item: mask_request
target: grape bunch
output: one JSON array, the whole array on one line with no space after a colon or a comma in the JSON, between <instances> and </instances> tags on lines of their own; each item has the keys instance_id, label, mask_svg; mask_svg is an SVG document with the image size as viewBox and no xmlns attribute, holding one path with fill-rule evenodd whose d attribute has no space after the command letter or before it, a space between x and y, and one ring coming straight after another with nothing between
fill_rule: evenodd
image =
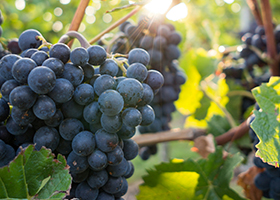
<instances>
[{"instance_id":1,"label":"grape bunch","mask_svg":"<svg viewBox=\"0 0 280 200\"><path fill-rule=\"evenodd\" d=\"M148 52L139 48L131 50L126 58L107 54L104 48L98 45L94 45L87 48L77 47L71 51L69 47L61 42L50 46L44 46L41 33L33 29L28 29L22 33L18 39L18 44L21 51L21 55L13 54L6 55L0 61L1 97L0 158L0 167L8 164L21 149L33 143L38 151L42 146L50 149L55 153L59 153L65 156L70 167L70 173L73 179L71 192L66 198L77 198L95 200L122 199L128 188L127 178L131 177L134 171L134 167L131 161L138 155L138 144L131 139L136 131L136 126L141 125L147 126L154 122L155 116L153 108L149 105L153 98L155 92L161 88L164 82L162 74L155 70L148 70L147 66L150 60ZM9 103L12 107L10 116L9 114L10 108Z\"/></svg>"},{"instance_id":2,"label":"grape bunch","mask_svg":"<svg viewBox=\"0 0 280 200\"><path fill-rule=\"evenodd\" d=\"M177 60L181 55L178 45L182 40L181 35L177 32L172 24L164 22L164 17L160 15L152 18L145 16L141 16L137 26L128 21L124 22L120 27L120 33L118 33L119 37L113 41L114 46L106 48L114 53L125 53L131 49L142 48L146 50L149 54L151 59L150 58L149 66L151 70L157 70L162 73L164 81L163 87L159 90L152 88L155 92L154 99L151 104L155 112L155 120L151 125L145 126L139 126L139 130L141 134L148 133L153 133L170 130L169 122L172 120L171 114L176 110L174 103L179 98L180 86L185 83L186 79L185 74L179 66ZM147 160L152 155L157 153L157 148L155 144L151 146L145 146L140 148L140 156L143 160Z\"/></svg>"}]
</instances>

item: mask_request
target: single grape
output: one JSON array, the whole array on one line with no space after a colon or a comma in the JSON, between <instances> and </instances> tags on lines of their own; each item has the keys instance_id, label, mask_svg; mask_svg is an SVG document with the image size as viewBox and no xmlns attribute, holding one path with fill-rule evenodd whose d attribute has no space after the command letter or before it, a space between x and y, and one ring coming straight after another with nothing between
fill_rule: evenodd
<instances>
[{"instance_id":1,"label":"single grape","mask_svg":"<svg viewBox=\"0 0 280 200\"><path fill-rule=\"evenodd\" d=\"M49 58L48 54L44 51L37 51L39 52L35 52L31 57L32 61L33 59L37 65L38 66L42 66L43 62Z\"/></svg>"},{"instance_id":2,"label":"single grape","mask_svg":"<svg viewBox=\"0 0 280 200\"><path fill-rule=\"evenodd\" d=\"M38 31L34 29L28 29L21 33L21 35L19 37L18 42L19 48L23 51L30 48L38 48L42 43L42 42L38 37L38 36L42 37L41 33Z\"/></svg>"},{"instance_id":3,"label":"single grape","mask_svg":"<svg viewBox=\"0 0 280 200\"><path fill-rule=\"evenodd\" d=\"M28 58L23 58L18 60L14 63L14 64L12 68L12 74L15 80L22 84L27 84L27 79L29 74L37 65L32 59Z\"/></svg>"},{"instance_id":4,"label":"single grape","mask_svg":"<svg viewBox=\"0 0 280 200\"><path fill-rule=\"evenodd\" d=\"M113 151L117 146L119 141L118 136L116 133L110 133L106 131L103 129L99 129L95 134L95 139L97 147L102 151L106 153L107 152Z\"/></svg>"},{"instance_id":5,"label":"single grape","mask_svg":"<svg viewBox=\"0 0 280 200\"><path fill-rule=\"evenodd\" d=\"M13 54L8 54L10 55L5 55L5 56L1 58L0 63L0 75L6 80L8 80L13 79L12 70L12 68L14 64L17 60L21 59L21 57L17 55Z\"/></svg>"},{"instance_id":6,"label":"single grape","mask_svg":"<svg viewBox=\"0 0 280 200\"><path fill-rule=\"evenodd\" d=\"M100 66L99 71L100 69L100 74L103 75L103 74L107 74L111 76L116 76L118 72L119 68L117 62L112 59L106 59Z\"/></svg>"},{"instance_id":7,"label":"single grape","mask_svg":"<svg viewBox=\"0 0 280 200\"><path fill-rule=\"evenodd\" d=\"M80 156L76 154L72 151L72 153L71 151L67 158L67 164L68 164L70 168L70 172L73 173L81 173L88 169L89 166L87 161L87 157L81 156Z\"/></svg>"},{"instance_id":8,"label":"single grape","mask_svg":"<svg viewBox=\"0 0 280 200\"><path fill-rule=\"evenodd\" d=\"M103 186L105 185L108 180L109 177L107 172L104 169L100 171L91 171L87 179L87 182L91 188L98 189Z\"/></svg>"},{"instance_id":9,"label":"single grape","mask_svg":"<svg viewBox=\"0 0 280 200\"><path fill-rule=\"evenodd\" d=\"M32 107L35 103L37 98L37 94L32 91L29 86L25 85L24 85L16 87L12 90L9 96L9 102L14 106L20 108L18 109L26 110Z\"/></svg>"},{"instance_id":10,"label":"single grape","mask_svg":"<svg viewBox=\"0 0 280 200\"><path fill-rule=\"evenodd\" d=\"M40 67L37 67L32 70L31 71L28 76L28 84L33 91L38 94L46 94L52 90L55 87L56 79L55 73L53 71L47 67L42 66L38 66Z\"/></svg>"},{"instance_id":11,"label":"single grape","mask_svg":"<svg viewBox=\"0 0 280 200\"><path fill-rule=\"evenodd\" d=\"M12 109L11 116L15 122L19 124L24 126L30 124L28 123L32 123L35 120L36 116L34 114L32 109L31 108L26 110L23 110L16 107L13 107Z\"/></svg>"},{"instance_id":12,"label":"single grape","mask_svg":"<svg viewBox=\"0 0 280 200\"><path fill-rule=\"evenodd\" d=\"M74 87L70 81L66 79L62 78L58 78L60 79L56 79L55 85L53 89L48 94L55 102L60 103L65 103L69 101L72 97L74 94Z\"/></svg>"},{"instance_id":13,"label":"single grape","mask_svg":"<svg viewBox=\"0 0 280 200\"><path fill-rule=\"evenodd\" d=\"M94 46L90 46L87 50L89 55L89 59L88 63L95 66L100 65L106 60L107 56L107 54L104 48L98 45L92 45Z\"/></svg>"},{"instance_id":14,"label":"single grape","mask_svg":"<svg viewBox=\"0 0 280 200\"><path fill-rule=\"evenodd\" d=\"M87 157L90 168L94 171L99 171L107 167L107 155L103 152L97 149L96 149Z\"/></svg>"},{"instance_id":15,"label":"single grape","mask_svg":"<svg viewBox=\"0 0 280 200\"><path fill-rule=\"evenodd\" d=\"M89 55L86 49L82 47L78 47L74 49L70 54L70 58L71 62L75 65L83 65L87 64L87 63L89 60Z\"/></svg>"},{"instance_id":16,"label":"single grape","mask_svg":"<svg viewBox=\"0 0 280 200\"><path fill-rule=\"evenodd\" d=\"M108 164L114 166L112 165L117 165L121 163L122 159L124 158L124 154L121 147L119 146L118 146L112 151L107 153L107 156Z\"/></svg>"},{"instance_id":17,"label":"single grape","mask_svg":"<svg viewBox=\"0 0 280 200\"><path fill-rule=\"evenodd\" d=\"M105 130L108 132L113 133L115 133L121 129L122 123L122 119L120 115L108 116L104 114L102 114L101 117L100 121L103 128Z\"/></svg>"},{"instance_id":18,"label":"single grape","mask_svg":"<svg viewBox=\"0 0 280 200\"><path fill-rule=\"evenodd\" d=\"M56 43L58 44L55 44L50 48L49 53L50 57L57 58L63 62L64 64L68 62L70 58L70 55L71 51L69 47L65 44L61 43Z\"/></svg>"},{"instance_id":19,"label":"single grape","mask_svg":"<svg viewBox=\"0 0 280 200\"><path fill-rule=\"evenodd\" d=\"M96 199L98 195L99 191L98 189L94 189L89 186L86 182L83 182L79 184L75 192L76 199L77 198L84 200L96 200Z\"/></svg>"},{"instance_id":20,"label":"single grape","mask_svg":"<svg viewBox=\"0 0 280 200\"><path fill-rule=\"evenodd\" d=\"M64 119L59 126L59 132L62 138L68 141L73 140L74 137L79 133L84 130L84 126L81 121L77 120L79 119L71 118L66 118L68 119Z\"/></svg>"},{"instance_id":21,"label":"single grape","mask_svg":"<svg viewBox=\"0 0 280 200\"><path fill-rule=\"evenodd\" d=\"M61 76L61 77L66 79L70 81L73 85L75 87L81 84L84 78L84 74L83 70L80 66L76 66L71 63L68 63L64 65L64 70Z\"/></svg>"},{"instance_id":22,"label":"single grape","mask_svg":"<svg viewBox=\"0 0 280 200\"><path fill-rule=\"evenodd\" d=\"M127 160L131 160L135 158L138 154L138 149L139 149L138 145L134 140L130 139L126 140L123 140L124 144L123 150L124 156L126 159Z\"/></svg>"},{"instance_id":23,"label":"single grape","mask_svg":"<svg viewBox=\"0 0 280 200\"><path fill-rule=\"evenodd\" d=\"M7 101L1 98L0 101L0 122L4 121L8 118L10 111L10 109Z\"/></svg>"},{"instance_id":24,"label":"single grape","mask_svg":"<svg viewBox=\"0 0 280 200\"><path fill-rule=\"evenodd\" d=\"M119 114L122 110L124 106L124 102L123 98L117 91L113 90L106 90L106 91L102 93L99 97L98 102L100 111L106 115L111 116L113 116Z\"/></svg>"},{"instance_id":25,"label":"single grape","mask_svg":"<svg viewBox=\"0 0 280 200\"><path fill-rule=\"evenodd\" d=\"M98 76L97 77L94 82L94 89L95 93L99 96L105 91L111 89L115 89L116 87L116 82L112 76L105 74L104 75Z\"/></svg>"},{"instance_id":26,"label":"single grape","mask_svg":"<svg viewBox=\"0 0 280 200\"><path fill-rule=\"evenodd\" d=\"M94 100L94 88L89 84L88 84L85 83L80 85L75 88L74 95L73 97L76 102L81 105L86 105L90 103Z\"/></svg>"},{"instance_id":27,"label":"single grape","mask_svg":"<svg viewBox=\"0 0 280 200\"><path fill-rule=\"evenodd\" d=\"M73 150L77 155L82 156L87 156L91 154L94 150L95 148L95 141L94 136L91 132L87 131L83 131L79 133L73 138L72 145Z\"/></svg>"},{"instance_id":28,"label":"single grape","mask_svg":"<svg viewBox=\"0 0 280 200\"><path fill-rule=\"evenodd\" d=\"M37 118L44 120L48 120L55 115L56 111L56 106L54 101L49 97L45 95L40 95L37 100L33 107L33 111Z\"/></svg>"},{"instance_id":29,"label":"single grape","mask_svg":"<svg viewBox=\"0 0 280 200\"><path fill-rule=\"evenodd\" d=\"M54 128L49 127L45 126L37 130L34 136L34 137L33 141L35 145L36 143L36 149L41 149L41 147L46 146L44 147L49 148L53 151L56 149L59 143L60 137L58 131Z\"/></svg>"},{"instance_id":30,"label":"single grape","mask_svg":"<svg viewBox=\"0 0 280 200\"><path fill-rule=\"evenodd\" d=\"M120 82L117 87L117 90L119 93L123 98L124 102L124 106L134 106L139 102L142 97L144 93L143 90L144 90L142 85L138 80L130 78L126 78L126 79Z\"/></svg>"},{"instance_id":31,"label":"single grape","mask_svg":"<svg viewBox=\"0 0 280 200\"><path fill-rule=\"evenodd\" d=\"M42 66L45 66L51 69L55 74L57 78L62 76L61 75L63 74L64 68L64 63L60 60L57 58L49 58L45 60L42 64Z\"/></svg>"},{"instance_id":32,"label":"single grape","mask_svg":"<svg viewBox=\"0 0 280 200\"><path fill-rule=\"evenodd\" d=\"M148 53L148 52L143 49L138 48L134 48L136 49L131 50L128 55L128 62L130 65L134 63L141 63L145 66L147 66L150 61L150 57Z\"/></svg>"},{"instance_id":33,"label":"single grape","mask_svg":"<svg viewBox=\"0 0 280 200\"><path fill-rule=\"evenodd\" d=\"M6 81L2 84L1 89L2 98L5 99L3 100L9 101L9 96L12 90L18 86L20 85L16 80L12 79Z\"/></svg>"},{"instance_id":34,"label":"single grape","mask_svg":"<svg viewBox=\"0 0 280 200\"><path fill-rule=\"evenodd\" d=\"M83 116L86 122L88 122L90 124L96 124L100 122L100 118L102 113L101 112L99 109L99 107L98 102L93 102L84 107L83 114Z\"/></svg>"}]
</instances>

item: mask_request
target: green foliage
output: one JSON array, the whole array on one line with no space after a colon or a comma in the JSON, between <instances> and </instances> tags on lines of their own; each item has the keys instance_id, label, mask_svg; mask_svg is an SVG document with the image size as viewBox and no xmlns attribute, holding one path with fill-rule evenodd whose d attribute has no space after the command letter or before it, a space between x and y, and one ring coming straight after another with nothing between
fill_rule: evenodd
<instances>
[{"instance_id":1,"label":"green foliage","mask_svg":"<svg viewBox=\"0 0 280 200\"><path fill-rule=\"evenodd\" d=\"M252 122L251 126L257 135L261 142L255 146L258 148L256 155L262 158L264 162L267 162L275 166L279 166L280 158L280 142L279 138L280 122L280 78L278 77L271 77L268 83L262 85L253 89L252 92L261 109L260 111L255 110L254 113L256 117L254 121Z\"/></svg>"},{"instance_id":2,"label":"green foliage","mask_svg":"<svg viewBox=\"0 0 280 200\"><path fill-rule=\"evenodd\" d=\"M50 150L43 148L39 151L35 150L33 145L30 145L26 150L21 152L9 165L2 168L0 168L0 199L32 199L34 196L38 199L60 199L64 197L66 192L69 191L71 183L71 178L66 162L65 158L59 154L55 160L53 155Z\"/></svg>"},{"instance_id":3,"label":"green foliage","mask_svg":"<svg viewBox=\"0 0 280 200\"><path fill-rule=\"evenodd\" d=\"M225 199L244 200L236 192L229 188L229 184L233 174L233 170L242 160L239 154L230 155L225 159L223 159L223 155L222 148L217 148L215 153L210 154L207 159L200 159L197 161L190 159L184 161L175 159L169 163L165 163L155 166L155 169L148 170L148 175L144 176L144 184L140 186L140 192L137 199L153 200L186 199L192 200L199 199L211 200L216 199Z\"/></svg>"},{"instance_id":4,"label":"green foliage","mask_svg":"<svg viewBox=\"0 0 280 200\"><path fill-rule=\"evenodd\" d=\"M207 132L213 134L215 137L220 135L224 133L230 129L231 128L229 123L227 119L226 118L221 116L222 115L215 115L208 121L207 122Z\"/></svg>"}]
</instances>

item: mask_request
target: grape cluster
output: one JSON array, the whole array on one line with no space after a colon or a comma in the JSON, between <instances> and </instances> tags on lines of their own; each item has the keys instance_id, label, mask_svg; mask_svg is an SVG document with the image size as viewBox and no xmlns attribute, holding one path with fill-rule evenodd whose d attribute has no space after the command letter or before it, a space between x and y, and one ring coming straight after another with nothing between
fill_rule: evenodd
<instances>
[{"instance_id":1,"label":"grape cluster","mask_svg":"<svg viewBox=\"0 0 280 200\"><path fill-rule=\"evenodd\" d=\"M241 38L243 45L241 51L236 55L234 55L233 63L236 62L237 64L228 67L223 69L223 72L230 78L236 79L240 81L244 75L244 70L247 70L251 76L253 81L253 85L251 85L251 88L259 85L264 82L268 82L270 75L269 73L264 73L261 75L254 73L254 66L257 66L264 69L267 64L268 63L259 56L267 52L267 46L266 41L265 30L263 26L257 26L253 33L249 32L245 33ZM280 54L280 24L274 28L274 35L276 43L277 51Z\"/></svg>"},{"instance_id":2,"label":"grape cluster","mask_svg":"<svg viewBox=\"0 0 280 200\"><path fill-rule=\"evenodd\" d=\"M18 40L19 47L22 51L20 55L10 54L3 57L0 61L1 94L2 96L0 113L2 124L0 128L0 149L1 167L8 164L21 149L34 143L37 150L43 147L49 148L55 153L59 153L65 156L70 167L70 172L73 179L71 193L67 198L77 197L82 199L99 200L122 199L128 188L127 178L131 177L135 169L131 162L138 154L138 144L131 139L136 131L136 126L141 125L147 126L153 122L155 118L154 110L149 104L153 99L154 93L162 87L164 80L162 74L155 70L148 70L146 67L150 60L150 56L145 50L138 48L130 51L127 58L116 58L112 55L108 55L103 47L94 44L88 48L78 47L71 51L68 46L62 43L53 44L50 48L42 46L41 33L33 29L23 31ZM10 116L8 102L12 107Z\"/></svg>"},{"instance_id":3,"label":"grape cluster","mask_svg":"<svg viewBox=\"0 0 280 200\"><path fill-rule=\"evenodd\" d=\"M280 168L276 168L273 166L263 162L261 158L257 157L253 157L253 162L256 167L264 169L264 171L260 173L255 177L254 182L255 186L259 189L263 191L263 196L267 198L271 198L275 200L279 200L280 198L280 190L279 186L280 180ZM252 128L250 128L249 133L250 137L253 141L253 146L255 151L258 149L254 146L259 143L259 139L255 133ZM252 123L255 118L254 114L250 119L250 123ZM258 104L256 104L255 109L259 109Z\"/></svg>"},{"instance_id":4,"label":"grape cluster","mask_svg":"<svg viewBox=\"0 0 280 200\"><path fill-rule=\"evenodd\" d=\"M182 39L180 34L176 31L174 26L169 23L165 23L163 17L159 15L159 16L150 18L146 16L141 16L137 26L128 21L124 22L120 27L121 33L119 33L120 37L114 41L114 44L111 49L115 53L126 53L129 49L141 48L145 49L149 54L151 59L149 63L150 69L157 70L161 72L165 81L163 87L159 90L157 90L154 99L151 104L155 112L155 120L150 126L139 126L139 130L141 134L148 133L153 133L170 130L169 123L172 119L171 115L176 109L174 103L179 97L180 90L180 86L185 83L186 79L185 74L179 66L177 60L180 56L180 51L177 45L181 42ZM145 146L140 148L140 156L143 160L147 160L152 155L157 153L157 148L155 144L151 146Z\"/></svg>"}]
</instances>

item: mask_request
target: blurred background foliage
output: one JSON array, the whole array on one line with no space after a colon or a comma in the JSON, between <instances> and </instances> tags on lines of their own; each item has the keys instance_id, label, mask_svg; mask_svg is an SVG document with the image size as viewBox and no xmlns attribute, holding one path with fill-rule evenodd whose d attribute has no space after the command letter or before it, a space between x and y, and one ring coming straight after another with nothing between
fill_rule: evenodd
<instances>
[{"instance_id":1,"label":"blurred background foliage","mask_svg":"<svg viewBox=\"0 0 280 200\"><path fill-rule=\"evenodd\" d=\"M202 47L206 49L217 48L222 44L231 45L235 45L239 43L240 32L248 31L248 24L254 25L253 19L247 6L245 0L212 0L208 1L202 0L183 0L188 9L188 14L185 18L172 23L176 26L177 30L181 32L186 42L181 45L182 50L191 48ZM61 35L66 34L80 0L9 0L0 0L0 8L3 12L5 20L3 26L3 38L13 38L18 37L23 30L30 28L38 29L45 37L49 42L56 43ZM85 16L79 30L87 39L90 39L109 26L114 22L128 13L132 9L126 9L108 14L105 14L106 11L121 6L129 4L128 0L108 0L104 1L96 0L91 0L89 5L85 12ZM280 8L280 2L276 0L271 1L274 12L275 22L279 14L275 11ZM142 13L139 13L131 19L137 21L138 16Z\"/></svg>"}]
</instances>

